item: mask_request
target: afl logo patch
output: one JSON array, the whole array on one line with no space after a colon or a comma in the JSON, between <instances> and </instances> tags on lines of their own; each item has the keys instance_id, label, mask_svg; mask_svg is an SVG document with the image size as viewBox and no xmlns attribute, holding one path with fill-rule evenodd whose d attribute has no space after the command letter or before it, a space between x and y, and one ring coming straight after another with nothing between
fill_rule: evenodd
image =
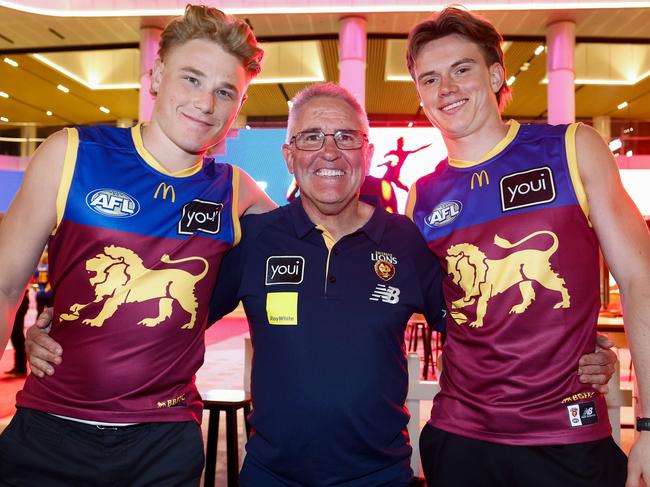
<instances>
[{"instance_id":1,"label":"afl logo patch","mask_svg":"<svg viewBox=\"0 0 650 487\"><path fill-rule=\"evenodd\" d=\"M424 220L426 225L433 228L440 227L448 224L455 220L462 210L462 203L456 200L448 200L450 201L445 201L437 205L432 211Z\"/></svg>"},{"instance_id":2,"label":"afl logo patch","mask_svg":"<svg viewBox=\"0 0 650 487\"><path fill-rule=\"evenodd\" d=\"M134 216L139 212L140 206L139 202L135 198L124 192L112 189L97 189L87 194L86 199L86 203L88 207L97 213L106 216L116 218L126 218Z\"/></svg>"},{"instance_id":3,"label":"afl logo patch","mask_svg":"<svg viewBox=\"0 0 650 487\"><path fill-rule=\"evenodd\" d=\"M303 282L305 259L301 256L270 256L266 262L266 270L265 285L290 284L299 284Z\"/></svg>"}]
</instances>

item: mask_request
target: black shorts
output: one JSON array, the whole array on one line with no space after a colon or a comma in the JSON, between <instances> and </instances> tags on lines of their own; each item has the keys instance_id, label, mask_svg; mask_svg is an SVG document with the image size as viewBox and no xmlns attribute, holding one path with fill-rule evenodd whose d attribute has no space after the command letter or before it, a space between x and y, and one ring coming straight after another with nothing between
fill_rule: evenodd
<instances>
[{"instance_id":1,"label":"black shorts","mask_svg":"<svg viewBox=\"0 0 650 487\"><path fill-rule=\"evenodd\" d=\"M627 458L611 437L596 441L566 445L532 446L516 446L493 443L472 439L443 431L426 424L420 436L420 451L423 469L429 487L624 487L627 473Z\"/></svg>"},{"instance_id":2,"label":"black shorts","mask_svg":"<svg viewBox=\"0 0 650 487\"><path fill-rule=\"evenodd\" d=\"M34 410L20 408L0 437L0 486L94 487L113 486L128 487L149 486L190 487L199 485L204 462L202 438L199 425L193 422L157 423L145 423L123 427L101 429L95 426L64 419Z\"/></svg>"}]
</instances>

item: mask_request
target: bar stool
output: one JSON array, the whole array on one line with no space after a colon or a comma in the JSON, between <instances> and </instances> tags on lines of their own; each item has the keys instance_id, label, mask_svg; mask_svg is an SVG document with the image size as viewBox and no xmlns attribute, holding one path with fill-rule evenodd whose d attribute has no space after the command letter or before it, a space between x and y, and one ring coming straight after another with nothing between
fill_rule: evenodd
<instances>
[{"instance_id":1,"label":"bar stool","mask_svg":"<svg viewBox=\"0 0 650 487\"><path fill-rule=\"evenodd\" d=\"M204 487L214 487L217 455L217 444L220 414L223 410L226 414L227 462L227 471L228 487L237 487L239 475L239 452L237 418L237 410L243 409L245 420L246 438L250 437L250 427L247 418L251 410L251 397L249 392L242 390L224 390L214 389L203 394L204 409L208 411L209 417L206 453L206 461Z\"/></svg>"}]
</instances>

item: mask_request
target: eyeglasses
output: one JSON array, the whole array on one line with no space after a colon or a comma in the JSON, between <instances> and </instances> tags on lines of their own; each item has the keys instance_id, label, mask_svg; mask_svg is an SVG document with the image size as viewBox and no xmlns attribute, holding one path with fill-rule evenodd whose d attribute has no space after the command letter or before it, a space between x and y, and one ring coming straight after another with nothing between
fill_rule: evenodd
<instances>
[{"instance_id":1,"label":"eyeglasses","mask_svg":"<svg viewBox=\"0 0 650 487\"><path fill-rule=\"evenodd\" d=\"M297 149L307 151L315 151L319 150L323 147L326 136L332 136L337 147L342 150L352 150L361 148L368 138L366 134L357 130L338 130L333 133L325 133L320 130L309 130L307 131L299 132L290 139L290 144L294 142Z\"/></svg>"}]
</instances>

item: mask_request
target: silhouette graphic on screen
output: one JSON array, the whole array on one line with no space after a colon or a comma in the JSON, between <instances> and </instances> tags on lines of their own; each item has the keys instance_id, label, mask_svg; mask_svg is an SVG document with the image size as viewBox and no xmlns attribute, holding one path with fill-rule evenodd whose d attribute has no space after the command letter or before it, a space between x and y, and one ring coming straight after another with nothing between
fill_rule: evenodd
<instances>
[{"instance_id":1,"label":"silhouette graphic on screen","mask_svg":"<svg viewBox=\"0 0 650 487\"><path fill-rule=\"evenodd\" d=\"M392 158L377 167L388 166L382 179L389 182L402 189L408 192L408 187L400 181L400 176L401 170L408 156L430 146L431 144L425 145L414 150L404 150L404 138L400 136L397 140L397 148L386 153L383 157L396 156L396 161Z\"/></svg>"}]
</instances>

